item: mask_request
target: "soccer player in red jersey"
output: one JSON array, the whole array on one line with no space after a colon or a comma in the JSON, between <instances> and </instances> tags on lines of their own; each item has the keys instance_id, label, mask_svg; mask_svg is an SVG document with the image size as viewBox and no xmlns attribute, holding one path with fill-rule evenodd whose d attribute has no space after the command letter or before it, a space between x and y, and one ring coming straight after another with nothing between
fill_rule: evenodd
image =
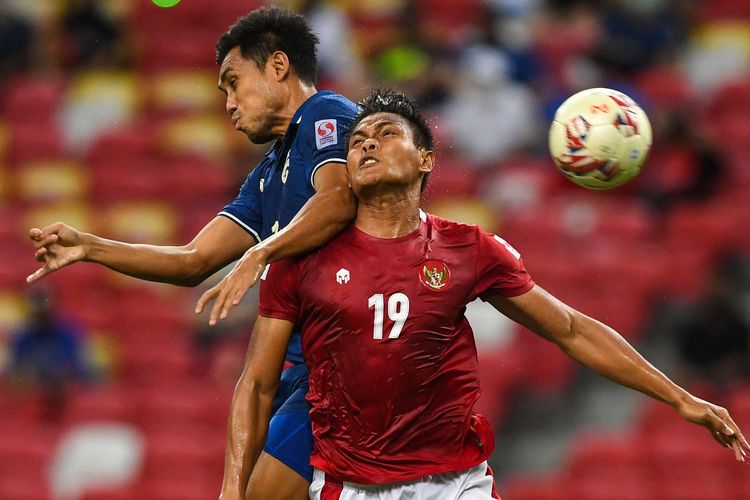
<instances>
[{"instance_id":1,"label":"soccer player in red jersey","mask_svg":"<svg viewBox=\"0 0 750 500\"><path fill-rule=\"evenodd\" d=\"M310 371L308 396L314 441L311 463L316 469L309 493L313 499L498 499L486 460L493 451L493 435L487 420L472 410L479 396L476 349L472 333L464 314L466 304L479 297L524 326L559 345L566 354L604 376L671 405L684 419L706 427L720 444L732 449L737 460L744 462L750 447L726 409L699 399L678 386L639 355L616 331L560 302L532 281L517 251L504 240L477 227L442 219L419 211L420 191L435 162L430 128L406 97L390 92L374 92L364 103L352 126L347 161L350 184L359 201L355 224L322 248L306 256L276 262L268 268L261 282L260 313L249 345L245 368L236 387L231 410L228 447L244 451L245 460L227 464L227 474L245 474L262 441L288 338L296 324L301 330L303 351Z\"/></svg>"}]
</instances>

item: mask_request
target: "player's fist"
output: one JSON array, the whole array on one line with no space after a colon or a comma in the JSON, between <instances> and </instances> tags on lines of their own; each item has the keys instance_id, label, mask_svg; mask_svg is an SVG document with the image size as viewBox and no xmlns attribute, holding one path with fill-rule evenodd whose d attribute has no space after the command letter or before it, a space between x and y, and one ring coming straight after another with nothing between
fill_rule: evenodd
<instances>
[{"instance_id":1,"label":"player's fist","mask_svg":"<svg viewBox=\"0 0 750 500\"><path fill-rule=\"evenodd\" d=\"M43 228L31 228L28 234L36 249L35 257L38 262L44 263L44 265L25 279L29 283L33 282L52 272L72 263L82 260L86 257L86 249L81 232L61 222L58 222Z\"/></svg>"},{"instance_id":2,"label":"player's fist","mask_svg":"<svg viewBox=\"0 0 750 500\"><path fill-rule=\"evenodd\" d=\"M692 396L679 404L677 410L681 416L690 422L706 427L711 433L715 440L721 445L733 449L737 462L745 462L750 450L750 446L744 437L741 431L726 409Z\"/></svg>"}]
</instances>

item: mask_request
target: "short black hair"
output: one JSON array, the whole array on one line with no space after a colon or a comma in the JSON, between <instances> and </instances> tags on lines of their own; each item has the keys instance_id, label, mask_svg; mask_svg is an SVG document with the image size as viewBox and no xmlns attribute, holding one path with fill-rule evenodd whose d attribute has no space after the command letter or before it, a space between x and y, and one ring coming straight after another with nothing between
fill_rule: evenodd
<instances>
[{"instance_id":1,"label":"short black hair","mask_svg":"<svg viewBox=\"0 0 750 500\"><path fill-rule=\"evenodd\" d=\"M354 131L361 121L368 116L378 113L391 113L401 116L409 122L412 128L413 139L415 146L429 150L434 152L434 138L429 125L424 117L419 111L415 101L403 94L390 89L373 89L369 96L359 102L359 109L349 130ZM426 188L429 172L423 176L421 191Z\"/></svg>"},{"instance_id":2,"label":"short black hair","mask_svg":"<svg viewBox=\"0 0 750 500\"><path fill-rule=\"evenodd\" d=\"M317 77L317 46L319 39L302 15L279 7L261 7L240 18L216 42L216 63L220 66L228 52L235 46L239 46L241 55L247 59L252 59L258 68L262 70L271 54L278 50L284 52L301 81L314 85Z\"/></svg>"}]
</instances>

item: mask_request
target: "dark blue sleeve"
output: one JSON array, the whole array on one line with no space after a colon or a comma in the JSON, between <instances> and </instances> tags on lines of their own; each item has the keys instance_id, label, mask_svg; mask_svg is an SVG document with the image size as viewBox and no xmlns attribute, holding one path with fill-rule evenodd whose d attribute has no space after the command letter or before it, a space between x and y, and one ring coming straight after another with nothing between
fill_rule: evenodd
<instances>
[{"instance_id":1,"label":"dark blue sleeve","mask_svg":"<svg viewBox=\"0 0 750 500\"><path fill-rule=\"evenodd\" d=\"M260 168L256 167L248 176L242 186L238 195L232 203L224 207L219 214L232 220L253 236L257 243L261 241L260 235L262 231L263 220L260 199L260 190L259 186L260 178Z\"/></svg>"},{"instance_id":2,"label":"dark blue sleeve","mask_svg":"<svg viewBox=\"0 0 750 500\"><path fill-rule=\"evenodd\" d=\"M314 175L318 168L324 164L331 162L346 163L347 149L346 138L356 113L356 105L350 101L340 98L321 99L304 114L298 133L298 138L301 142L302 150L310 155L309 161L305 162L306 177L314 187Z\"/></svg>"}]
</instances>

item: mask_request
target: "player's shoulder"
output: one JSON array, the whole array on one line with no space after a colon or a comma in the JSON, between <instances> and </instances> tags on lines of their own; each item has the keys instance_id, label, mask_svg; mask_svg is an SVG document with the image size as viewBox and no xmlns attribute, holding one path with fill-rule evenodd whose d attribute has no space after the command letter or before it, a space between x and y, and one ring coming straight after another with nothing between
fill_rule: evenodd
<instances>
[{"instance_id":1,"label":"player's shoulder","mask_svg":"<svg viewBox=\"0 0 750 500\"><path fill-rule=\"evenodd\" d=\"M469 238L472 240L477 240L482 231L480 227L476 225L459 222L454 220L448 219L432 214L421 212L423 219L437 232L445 236L461 238L465 240Z\"/></svg>"},{"instance_id":2,"label":"player's shoulder","mask_svg":"<svg viewBox=\"0 0 750 500\"><path fill-rule=\"evenodd\" d=\"M320 91L310 98L301 117L303 121L310 117L321 117L327 115L345 116L351 118L353 118L357 111L357 105L343 95L330 91Z\"/></svg>"}]
</instances>

